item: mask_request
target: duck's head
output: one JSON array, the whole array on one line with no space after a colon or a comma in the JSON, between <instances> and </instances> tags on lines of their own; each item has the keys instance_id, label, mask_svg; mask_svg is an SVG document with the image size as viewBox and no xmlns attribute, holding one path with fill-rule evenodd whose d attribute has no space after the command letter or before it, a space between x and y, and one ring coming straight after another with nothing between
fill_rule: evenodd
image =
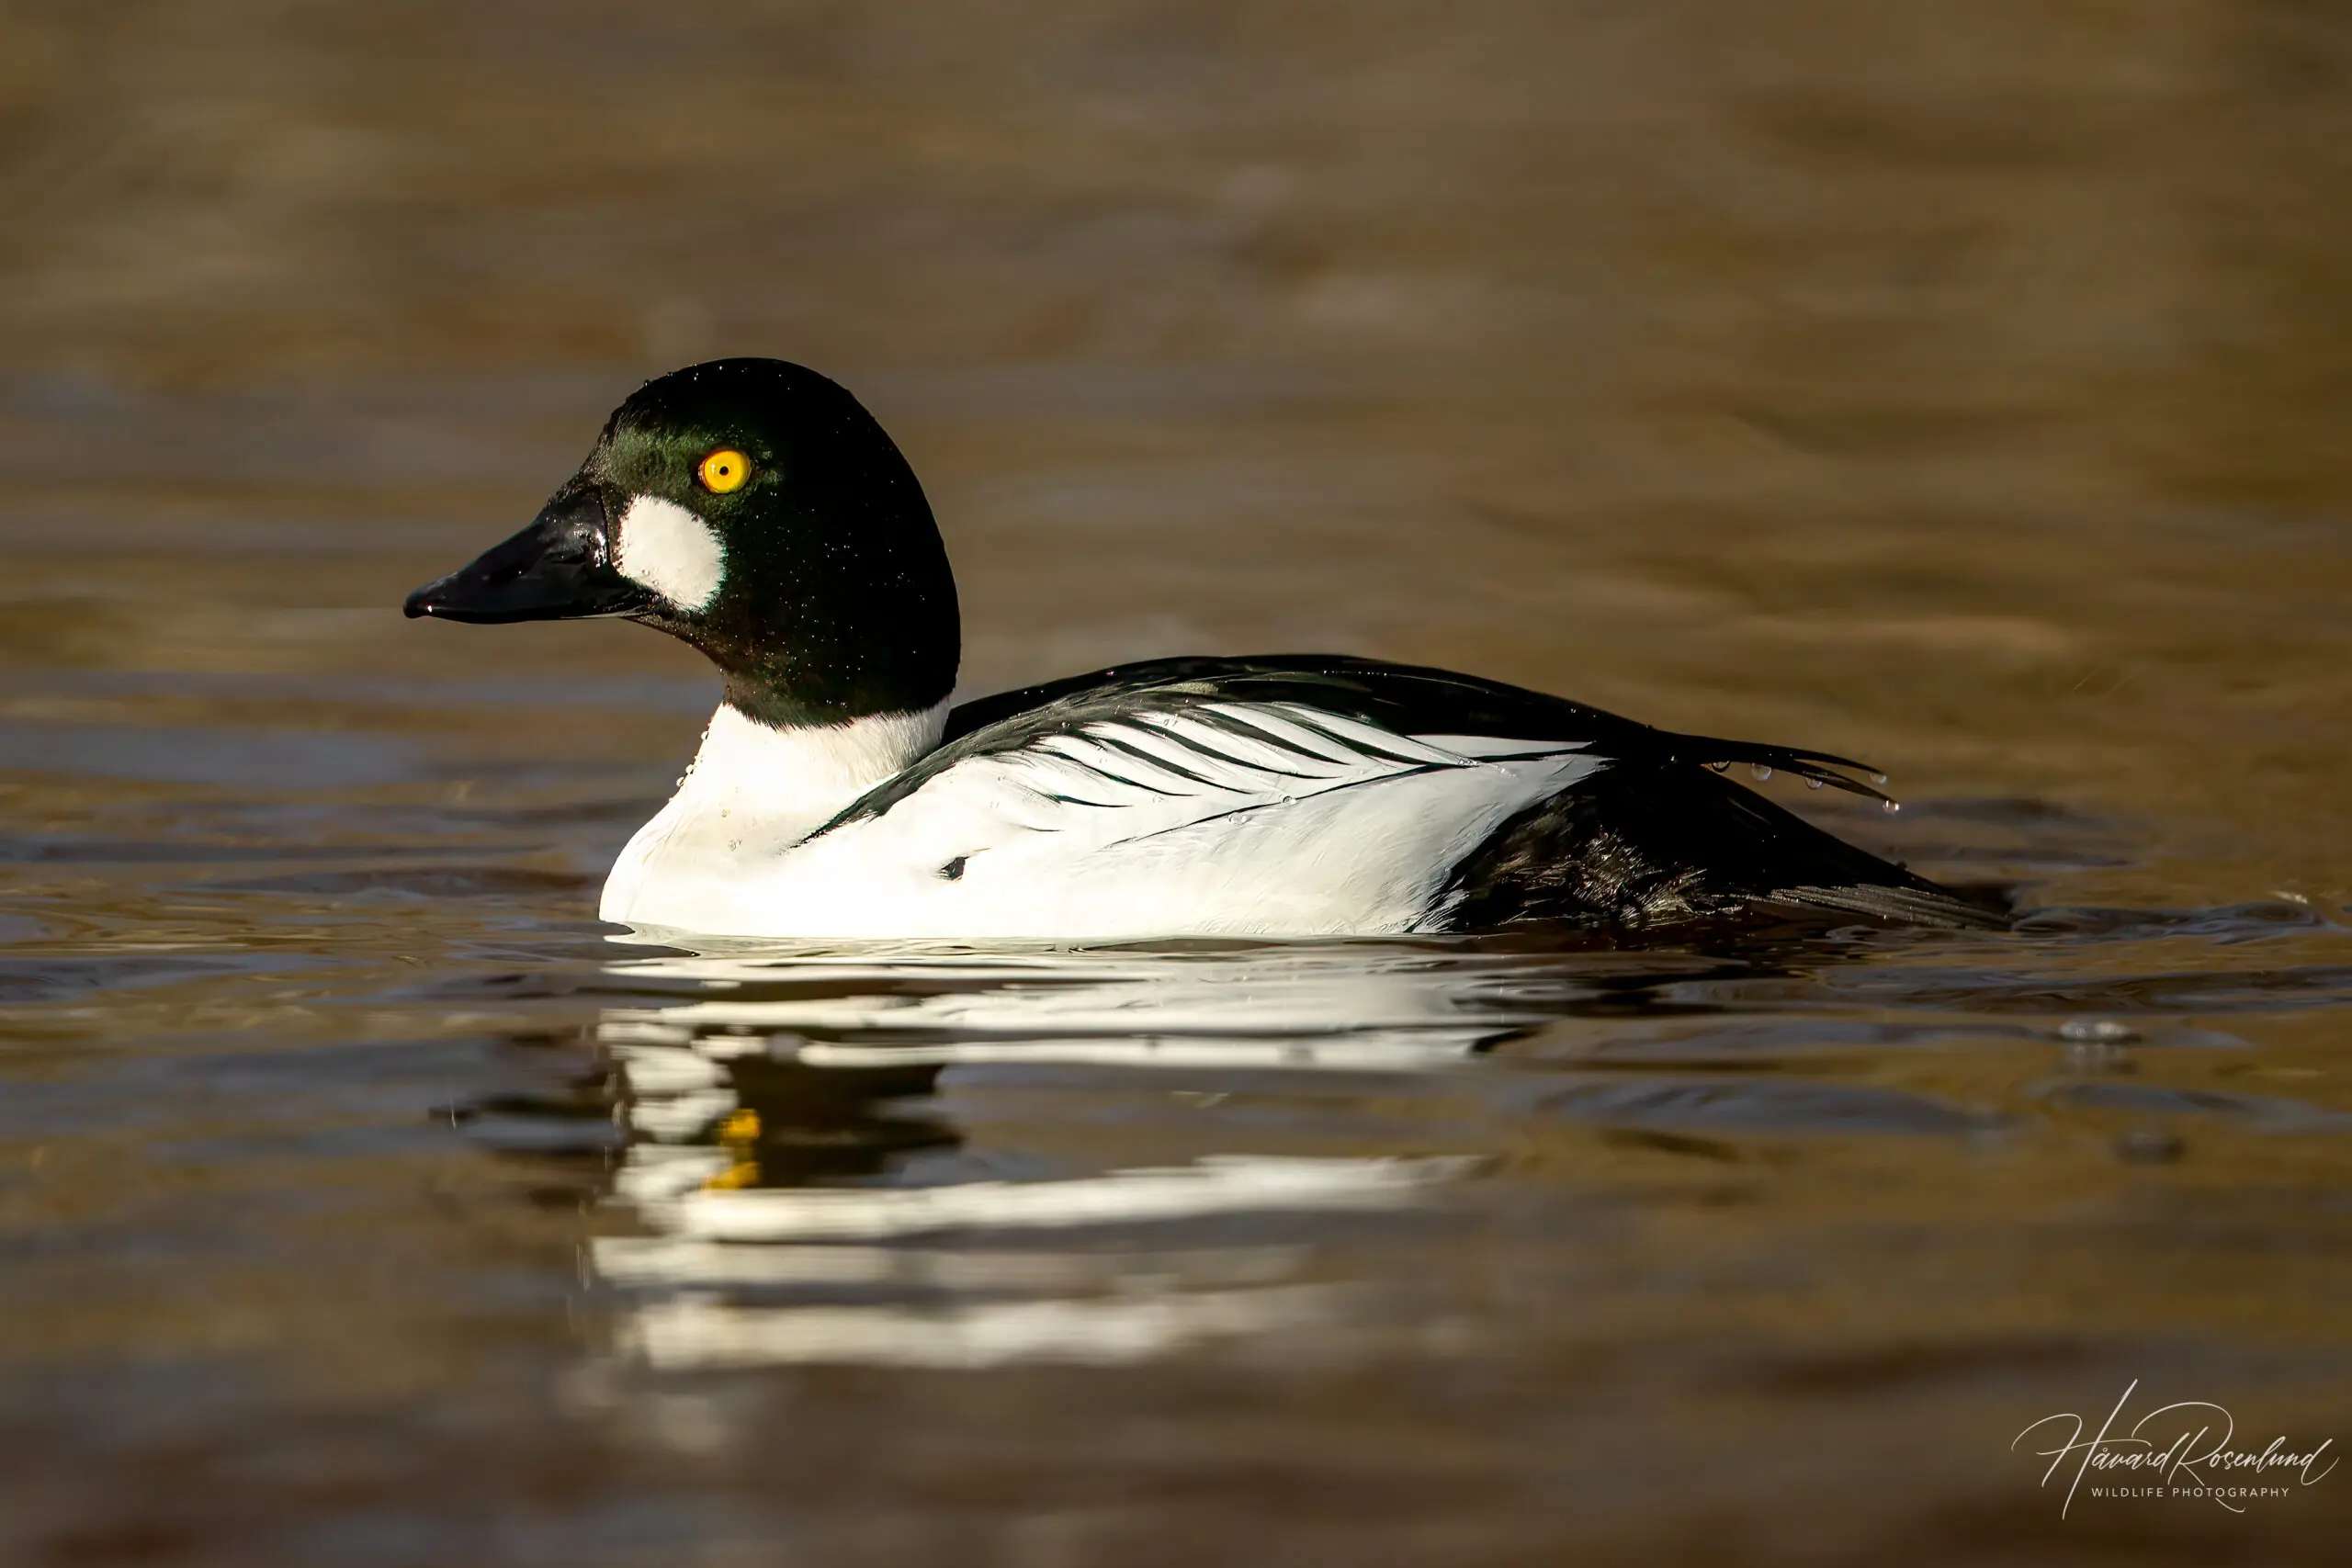
<instances>
[{"instance_id":1,"label":"duck's head","mask_svg":"<svg viewBox=\"0 0 2352 1568\"><path fill-rule=\"evenodd\" d=\"M908 463L873 417L842 388L806 367L777 360L736 357L682 369L646 384L616 410L586 460L525 530L407 598L406 615L481 623L617 616L657 626L701 649L726 676L728 702L769 726L831 724L877 714L925 710L947 697L961 651L957 604L951 570L927 502Z\"/></svg>"}]
</instances>

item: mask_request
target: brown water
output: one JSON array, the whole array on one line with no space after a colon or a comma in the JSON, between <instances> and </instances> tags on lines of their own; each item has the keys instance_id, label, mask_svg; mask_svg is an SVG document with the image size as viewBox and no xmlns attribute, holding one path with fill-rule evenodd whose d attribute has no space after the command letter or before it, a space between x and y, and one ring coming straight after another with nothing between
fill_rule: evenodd
<instances>
[{"instance_id":1,"label":"brown water","mask_svg":"<svg viewBox=\"0 0 2352 1568\"><path fill-rule=\"evenodd\" d=\"M2352 1441L2352 830L2342 809L2352 588L2352 23L2294 0L1983 4L913 6L161 4L0 6L0 1558L34 1563L1442 1562L2341 1561L2352 1472L2251 1501L2075 1497L2012 1439L2045 1415L2213 1401L2252 1446ZM973 692L1153 653L1333 648L1478 670L1674 726L1860 753L1894 772L1899 818L1782 797L1939 876L2013 890L2018 931L1581 957L1463 943L690 955L617 943L591 919L602 868L676 775L716 692L693 655L634 627L404 625L399 596L524 522L640 376L715 352L783 353L846 378L900 438L932 491L965 584Z\"/></svg>"}]
</instances>

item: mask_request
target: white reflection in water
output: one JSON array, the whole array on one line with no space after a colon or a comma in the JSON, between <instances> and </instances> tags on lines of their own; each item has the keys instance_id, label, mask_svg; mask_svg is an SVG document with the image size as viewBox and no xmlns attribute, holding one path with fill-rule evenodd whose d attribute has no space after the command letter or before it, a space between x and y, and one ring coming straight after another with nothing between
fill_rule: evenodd
<instances>
[{"instance_id":1,"label":"white reflection in water","mask_svg":"<svg viewBox=\"0 0 2352 1568\"><path fill-rule=\"evenodd\" d=\"M909 956L888 964L845 964L820 959L659 960L613 966L612 976L638 987L685 990L696 999L668 1009L613 1010L608 1021L679 1031L939 1031L1017 1037L1207 1036L1267 1039L1355 1035L1383 1030L1398 1041L1416 1032L1443 1032L1431 1044L1459 1046L1552 1012L1523 995L1517 966L1368 946L1306 945L1247 950L1228 956L1069 953L1010 955L999 961ZM797 994L775 999L728 994L786 985Z\"/></svg>"},{"instance_id":2,"label":"white reflection in water","mask_svg":"<svg viewBox=\"0 0 2352 1568\"><path fill-rule=\"evenodd\" d=\"M1368 1071L1409 1069L1461 1057L1495 1032L1474 1028L1421 1031L1370 1030L1357 1036L1258 1041L1231 1037L1140 1036L1132 1038L1079 1037L876 1046L808 1041L797 1047L797 1060L813 1066L876 1066L887 1063L944 1065L987 1063L1211 1069L1272 1068L1321 1068Z\"/></svg>"},{"instance_id":3,"label":"white reflection in water","mask_svg":"<svg viewBox=\"0 0 2352 1568\"><path fill-rule=\"evenodd\" d=\"M745 1247L659 1235L599 1237L590 1245L595 1267L608 1280L620 1284L691 1286L698 1289L795 1285L882 1285L932 1292L1062 1292L1093 1293L1181 1277L1200 1283L1232 1287L1278 1283L1295 1275L1307 1261L1307 1249L1298 1246L1240 1247L1159 1252L1148 1258L1158 1273L1137 1268L1144 1256L1130 1252L962 1251L906 1247Z\"/></svg>"},{"instance_id":4,"label":"white reflection in water","mask_svg":"<svg viewBox=\"0 0 2352 1568\"><path fill-rule=\"evenodd\" d=\"M1278 1159L1214 1155L1187 1168L1116 1170L1102 1176L1023 1182L973 1181L936 1187L854 1190L701 1190L673 1201L662 1221L676 1233L724 1242L781 1242L882 1239L956 1230L1025 1229L1147 1224L1235 1213L1397 1207L1414 1201L1422 1189L1466 1174L1477 1162L1465 1159Z\"/></svg>"},{"instance_id":5,"label":"white reflection in water","mask_svg":"<svg viewBox=\"0 0 2352 1568\"><path fill-rule=\"evenodd\" d=\"M622 1346L662 1369L816 1361L967 1367L1025 1360L1131 1362L1201 1344L1340 1324L1356 1290L1313 1274L1309 1247L1267 1244L1265 1232L1313 1214L1395 1213L1427 1204L1480 1164L1466 1156L1317 1157L1204 1150L1186 1163L1001 1179L971 1130L939 1116L939 1074L1006 1065L1080 1073L1099 1091L1102 1070L1419 1072L1466 1058L1484 1042L1554 1015L1561 996L1556 973L1531 998L1512 961L1410 949L1321 945L1203 953L874 952L653 958L610 965L608 986L677 1001L606 1010L599 1036L622 1075L631 1144L611 1192L651 1235L599 1238L590 1253L596 1273L624 1293ZM1202 1245L1199 1229L1244 1220L1256 1226L1250 1244ZM1139 1102L1165 1093L1147 1082L1129 1090Z\"/></svg>"},{"instance_id":6,"label":"white reflection in water","mask_svg":"<svg viewBox=\"0 0 2352 1568\"><path fill-rule=\"evenodd\" d=\"M645 1307L634 1314L624 1332L624 1341L659 1368L678 1369L816 1361L970 1369L1021 1360L1111 1364L1150 1359L1210 1337L1245 1336L1334 1321L1346 1292L1344 1287L1301 1285L1245 1292L1205 1292L1094 1300L1046 1300L973 1303L929 1313L892 1307L804 1307L772 1309L723 1305L687 1296Z\"/></svg>"}]
</instances>

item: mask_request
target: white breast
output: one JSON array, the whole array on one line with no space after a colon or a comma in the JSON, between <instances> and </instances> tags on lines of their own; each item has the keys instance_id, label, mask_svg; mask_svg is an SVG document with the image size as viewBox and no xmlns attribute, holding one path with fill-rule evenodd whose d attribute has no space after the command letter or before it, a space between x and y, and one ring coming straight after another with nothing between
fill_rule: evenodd
<instances>
[{"instance_id":1,"label":"white breast","mask_svg":"<svg viewBox=\"0 0 2352 1568\"><path fill-rule=\"evenodd\" d=\"M622 898L608 886L605 918L761 936L1125 939L1164 935L1305 936L1409 931L1423 919L1451 870L1510 814L1604 765L1577 745L1456 736L1404 737L1299 705L1232 703L1104 719L956 762L876 814L862 815L811 839L727 851L726 863L643 875Z\"/></svg>"},{"instance_id":2,"label":"white breast","mask_svg":"<svg viewBox=\"0 0 2352 1568\"><path fill-rule=\"evenodd\" d=\"M896 774L938 743L949 705L944 702L925 712L877 716L833 726L775 728L760 725L728 705L716 710L695 759L669 803L633 837L608 876L600 903L600 918L616 922L662 925L714 932L741 930L712 920L743 879L757 879L809 834L872 787Z\"/></svg>"}]
</instances>

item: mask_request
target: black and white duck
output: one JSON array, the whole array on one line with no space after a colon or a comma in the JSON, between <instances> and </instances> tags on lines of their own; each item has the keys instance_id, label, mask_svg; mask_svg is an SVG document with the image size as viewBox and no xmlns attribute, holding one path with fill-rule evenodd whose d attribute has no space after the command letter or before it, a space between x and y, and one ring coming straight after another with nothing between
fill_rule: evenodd
<instances>
[{"instance_id":1,"label":"black and white duck","mask_svg":"<svg viewBox=\"0 0 2352 1568\"><path fill-rule=\"evenodd\" d=\"M1825 832L1717 772L1738 762L1877 798L1858 764L1825 753L1663 731L1559 697L1441 670L1320 654L1150 660L952 705L961 649L956 586L929 505L905 457L868 412L830 378L784 361L733 357L652 380L616 410L585 461L526 529L408 598L406 614L483 623L607 616L650 624L703 650L724 676L724 695L678 793L631 840L605 884L600 914L615 922L710 933L803 938L1129 939L1167 936L1304 937L1494 931L1535 926L1659 936L1703 923L1801 919L1970 927L1990 918L1926 880Z\"/></svg>"}]
</instances>

